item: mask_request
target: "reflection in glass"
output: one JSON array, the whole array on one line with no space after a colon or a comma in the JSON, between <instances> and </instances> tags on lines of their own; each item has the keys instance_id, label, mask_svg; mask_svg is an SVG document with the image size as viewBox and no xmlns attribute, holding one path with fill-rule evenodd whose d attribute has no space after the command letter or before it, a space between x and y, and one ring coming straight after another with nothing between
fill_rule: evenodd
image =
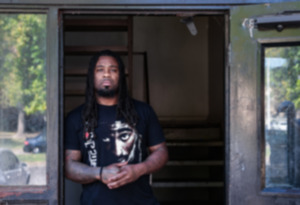
<instances>
[{"instance_id":1,"label":"reflection in glass","mask_svg":"<svg viewBox=\"0 0 300 205\"><path fill-rule=\"evenodd\" d=\"M1 14L0 17L0 185L46 185L46 84L46 74L45 70L46 54L46 15L40 14Z\"/></svg>"},{"instance_id":2,"label":"reflection in glass","mask_svg":"<svg viewBox=\"0 0 300 205\"><path fill-rule=\"evenodd\" d=\"M286 188L299 187L300 183L300 165L300 139L299 139L300 123L300 46L283 46L279 47L266 47L264 51L264 66L265 86L264 90L265 94L265 187Z\"/></svg>"}]
</instances>

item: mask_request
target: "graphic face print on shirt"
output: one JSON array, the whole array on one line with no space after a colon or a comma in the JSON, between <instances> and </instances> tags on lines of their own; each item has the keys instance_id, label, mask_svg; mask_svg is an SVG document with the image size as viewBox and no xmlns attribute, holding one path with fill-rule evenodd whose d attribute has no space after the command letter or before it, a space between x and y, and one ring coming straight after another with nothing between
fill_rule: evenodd
<instances>
[{"instance_id":1,"label":"graphic face print on shirt","mask_svg":"<svg viewBox=\"0 0 300 205\"><path fill-rule=\"evenodd\" d=\"M122 162L126 161L130 162L132 161L137 157L139 162L141 161L141 156L137 156L134 156L138 153L140 155L141 155L141 140L136 130L131 127L126 123L124 123L120 121L116 121L110 126L111 133L109 137L103 139L103 141L106 145L106 149L114 155L116 159L116 162Z\"/></svg>"}]
</instances>

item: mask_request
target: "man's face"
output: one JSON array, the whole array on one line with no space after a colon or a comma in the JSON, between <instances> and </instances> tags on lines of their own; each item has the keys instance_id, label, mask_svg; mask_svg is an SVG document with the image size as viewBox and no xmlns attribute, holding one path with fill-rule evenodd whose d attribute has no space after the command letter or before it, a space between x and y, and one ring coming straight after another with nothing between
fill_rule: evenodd
<instances>
[{"instance_id":1,"label":"man's face","mask_svg":"<svg viewBox=\"0 0 300 205\"><path fill-rule=\"evenodd\" d=\"M94 85L96 90L100 96L104 96L109 97L110 95L114 96L117 92L119 79L119 68L116 59L110 56L101 56L98 60L96 64L96 66L94 72L95 79L94 80Z\"/></svg>"},{"instance_id":2,"label":"man's face","mask_svg":"<svg viewBox=\"0 0 300 205\"><path fill-rule=\"evenodd\" d=\"M127 123L123 123L120 121L116 121L111 127L111 129L112 133L110 137L105 140L109 145L109 150L114 154L117 159L118 162L126 161L130 160L129 157L132 152L134 152L133 148L137 135L134 131Z\"/></svg>"}]
</instances>

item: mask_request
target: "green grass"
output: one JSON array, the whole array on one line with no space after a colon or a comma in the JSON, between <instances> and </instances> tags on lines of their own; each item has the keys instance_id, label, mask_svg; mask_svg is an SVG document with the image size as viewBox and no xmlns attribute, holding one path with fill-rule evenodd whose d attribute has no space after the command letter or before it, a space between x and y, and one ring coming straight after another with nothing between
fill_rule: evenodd
<instances>
[{"instance_id":1,"label":"green grass","mask_svg":"<svg viewBox=\"0 0 300 205\"><path fill-rule=\"evenodd\" d=\"M18 155L19 161L27 163L38 162L45 162L46 160L46 154L44 153L33 154L31 153L25 153L27 154L22 154Z\"/></svg>"},{"instance_id":2,"label":"green grass","mask_svg":"<svg viewBox=\"0 0 300 205\"><path fill-rule=\"evenodd\" d=\"M22 148L24 144L24 139L18 139L4 138L0 138L0 148L7 148L9 149Z\"/></svg>"},{"instance_id":3,"label":"green grass","mask_svg":"<svg viewBox=\"0 0 300 205\"><path fill-rule=\"evenodd\" d=\"M3 137L0 137L0 148L8 149L13 151L16 155L18 158L20 162L30 163L39 162L45 162L46 160L46 154L44 153L32 154L34 153L27 153L23 152L23 148L25 139L25 137L21 138L15 138L4 136L6 137L1 136Z\"/></svg>"}]
</instances>

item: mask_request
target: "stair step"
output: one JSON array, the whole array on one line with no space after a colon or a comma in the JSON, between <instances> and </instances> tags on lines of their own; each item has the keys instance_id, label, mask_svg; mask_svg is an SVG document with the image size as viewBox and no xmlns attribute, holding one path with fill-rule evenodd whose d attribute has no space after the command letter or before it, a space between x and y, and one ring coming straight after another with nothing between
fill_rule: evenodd
<instances>
[{"instance_id":1,"label":"stair step","mask_svg":"<svg viewBox=\"0 0 300 205\"><path fill-rule=\"evenodd\" d=\"M224 158L224 147L222 146L216 146L208 147L204 146L200 147L196 146L170 146L168 147L169 155L169 160L172 161L194 161L219 160L223 160Z\"/></svg>"},{"instance_id":2,"label":"stair step","mask_svg":"<svg viewBox=\"0 0 300 205\"><path fill-rule=\"evenodd\" d=\"M220 141L203 142L196 142L194 141L190 142L184 141L186 142L172 141L174 142L167 141L167 146L185 146L183 147L190 146L207 147L220 147L224 146L224 142Z\"/></svg>"},{"instance_id":3,"label":"stair step","mask_svg":"<svg viewBox=\"0 0 300 205\"><path fill-rule=\"evenodd\" d=\"M171 141L174 140L196 141L218 141L222 140L219 128L172 128L165 128L163 129L166 139Z\"/></svg>"},{"instance_id":4,"label":"stair step","mask_svg":"<svg viewBox=\"0 0 300 205\"><path fill-rule=\"evenodd\" d=\"M187 181L188 182L217 181L223 181L224 177L224 167L223 162L207 163L189 163L189 162L184 165L176 164L175 166L174 164L168 165L164 167L160 170L152 175L153 177L153 181L156 182L170 182L174 181L179 182L183 182Z\"/></svg>"},{"instance_id":5,"label":"stair step","mask_svg":"<svg viewBox=\"0 0 300 205\"><path fill-rule=\"evenodd\" d=\"M83 90L66 90L64 93L65 96L85 96L85 90L81 89Z\"/></svg>"},{"instance_id":6,"label":"stair step","mask_svg":"<svg viewBox=\"0 0 300 205\"><path fill-rule=\"evenodd\" d=\"M224 167L225 163L224 158L224 142L221 128L219 123L207 123L195 120L188 121L176 120L161 120L166 140L166 144L169 150L169 155L170 161L168 161L165 167L158 172L153 174L153 181L152 185L153 189L161 203L162 204L190 204L201 204L200 202L210 202L202 204L221 204L224 202L220 201L224 198Z\"/></svg>"},{"instance_id":7,"label":"stair step","mask_svg":"<svg viewBox=\"0 0 300 205\"><path fill-rule=\"evenodd\" d=\"M218 181L220 182L154 182L152 183L152 187L157 188L179 188L188 187L190 188L195 187L193 188L200 187L224 187L224 182Z\"/></svg>"},{"instance_id":8,"label":"stair step","mask_svg":"<svg viewBox=\"0 0 300 205\"><path fill-rule=\"evenodd\" d=\"M159 120L163 128L190 128L188 129L195 128L215 128L219 129L220 127L220 123L213 123L201 121L201 119L199 118L189 118L185 119L183 118L179 119L175 119L166 117L160 117Z\"/></svg>"},{"instance_id":9,"label":"stair step","mask_svg":"<svg viewBox=\"0 0 300 205\"><path fill-rule=\"evenodd\" d=\"M180 205L184 204L185 205L197 205L201 204L206 205L223 205L226 203L222 201L217 201L209 200L205 201L199 200L195 200L195 201L187 199L188 200L172 201L160 201L160 205Z\"/></svg>"},{"instance_id":10,"label":"stair step","mask_svg":"<svg viewBox=\"0 0 300 205\"><path fill-rule=\"evenodd\" d=\"M200 160L202 161L198 160L200 161L193 160L189 161L188 160L186 161L168 161L166 165L167 166L222 166L224 165L224 161L222 160L212 160L206 161Z\"/></svg>"},{"instance_id":11,"label":"stair step","mask_svg":"<svg viewBox=\"0 0 300 205\"><path fill-rule=\"evenodd\" d=\"M87 71L89 70L85 69L65 69L64 72L64 76L85 76L87 75Z\"/></svg>"}]
</instances>

